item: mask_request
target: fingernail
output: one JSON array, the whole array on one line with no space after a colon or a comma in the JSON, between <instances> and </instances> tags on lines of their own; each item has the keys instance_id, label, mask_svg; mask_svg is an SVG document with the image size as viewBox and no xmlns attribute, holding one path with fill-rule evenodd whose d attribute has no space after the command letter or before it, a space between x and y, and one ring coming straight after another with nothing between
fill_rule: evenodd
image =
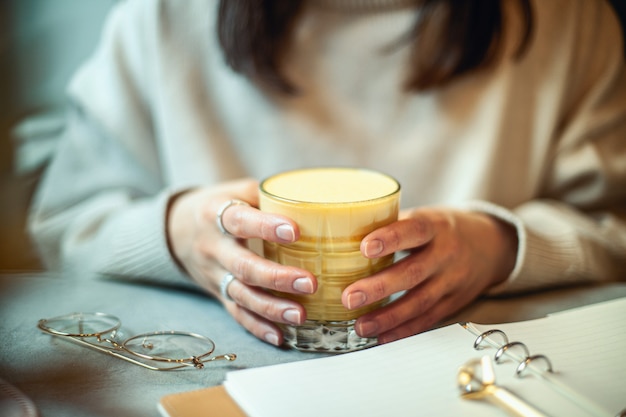
<instances>
[{"instance_id":1,"label":"fingernail","mask_svg":"<svg viewBox=\"0 0 626 417\"><path fill-rule=\"evenodd\" d=\"M276 236L285 241L291 242L295 240L295 232L292 226L288 224L282 224L278 226L277 226L275 230Z\"/></svg>"},{"instance_id":2,"label":"fingernail","mask_svg":"<svg viewBox=\"0 0 626 417\"><path fill-rule=\"evenodd\" d=\"M348 295L347 300L348 305L348 309L354 309L359 307L365 303L367 299L366 294L360 291L356 291Z\"/></svg>"},{"instance_id":3,"label":"fingernail","mask_svg":"<svg viewBox=\"0 0 626 417\"><path fill-rule=\"evenodd\" d=\"M314 288L313 283L310 278L306 277L301 277L303 278L298 278L294 281L292 286L294 290L295 290L302 293L310 294L314 292Z\"/></svg>"},{"instance_id":4,"label":"fingernail","mask_svg":"<svg viewBox=\"0 0 626 417\"><path fill-rule=\"evenodd\" d=\"M301 316L300 312L296 309L288 309L283 312L282 317L285 320L293 324L297 325L301 323Z\"/></svg>"},{"instance_id":5,"label":"fingernail","mask_svg":"<svg viewBox=\"0 0 626 417\"><path fill-rule=\"evenodd\" d=\"M264 336L264 340L269 343L273 345L278 346L279 342L279 340L278 336L274 333L266 333Z\"/></svg>"},{"instance_id":6,"label":"fingernail","mask_svg":"<svg viewBox=\"0 0 626 417\"><path fill-rule=\"evenodd\" d=\"M364 253L365 251L365 256L370 257L376 256L382 252L384 248L383 242L381 240L375 239L370 241L369 241L365 244Z\"/></svg>"},{"instance_id":7,"label":"fingernail","mask_svg":"<svg viewBox=\"0 0 626 417\"><path fill-rule=\"evenodd\" d=\"M364 337L375 336L377 332L378 328L378 326L376 322L371 321L367 321L363 323L362 323L358 326L360 331L357 333L362 337Z\"/></svg>"},{"instance_id":8,"label":"fingernail","mask_svg":"<svg viewBox=\"0 0 626 417\"><path fill-rule=\"evenodd\" d=\"M389 342L397 340L399 337L394 334L396 333L388 333L390 332L384 333L384 336L378 335L377 334L378 343L381 344L389 343Z\"/></svg>"}]
</instances>

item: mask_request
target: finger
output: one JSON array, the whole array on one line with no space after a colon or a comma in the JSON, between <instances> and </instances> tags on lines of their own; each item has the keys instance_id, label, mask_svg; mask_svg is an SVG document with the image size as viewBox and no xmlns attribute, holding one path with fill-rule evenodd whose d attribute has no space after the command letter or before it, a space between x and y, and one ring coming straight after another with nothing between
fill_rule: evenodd
<instances>
[{"instance_id":1,"label":"finger","mask_svg":"<svg viewBox=\"0 0 626 417\"><path fill-rule=\"evenodd\" d=\"M256 287L252 287L236 279L235 279L228 288L228 293L235 303L256 314L272 322L299 325L305 321L306 317L306 311L303 306L295 301L273 295Z\"/></svg>"},{"instance_id":2,"label":"finger","mask_svg":"<svg viewBox=\"0 0 626 417\"><path fill-rule=\"evenodd\" d=\"M233 235L243 238L260 238L267 241L283 243L290 243L299 239L300 235L299 229L296 223L292 220L284 216L265 213L255 208L241 205L232 205L223 212L222 219L222 223L226 230Z\"/></svg>"},{"instance_id":3,"label":"finger","mask_svg":"<svg viewBox=\"0 0 626 417\"><path fill-rule=\"evenodd\" d=\"M263 319L259 316L244 308L234 303L228 303L226 306L227 311L235 318L235 320L256 337L269 343L275 346L280 346L284 342L282 331L273 323Z\"/></svg>"},{"instance_id":4,"label":"finger","mask_svg":"<svg viewBox=\"0 0 626 417\"><path fill-rule=\"evenodd\" d=\"M426 215L419 214L412 217L403 219L378 229L369 234L362 240L360 248L363 255L368 258L374 258L384 256L399 251L416 248L424 245L431 241L435 235L435 227L430 218Z\"/></svg>"},{"instance_id":5,"label":"finger","mask_svg":"<svg viewBox=\"0 0 626 417\"><path fill-rule=\"evenodd\" d=\"M444 297L430 309L419 316L406 321L394 328L378 335L378 342L381 344L387 343L411 336L430 330L438 323L442 321L445 317L449 315L453 307L448 299Z\"/></svg>"},{"instance_id":6,"label":"finger","mask_svg":"<svg viewBox=\"0 0 626 417\"><path fill-rule=\"evenodd\" d=\"M266 259L251 251L235 240L231 239L224 239L214 245L208 245L205 249L209 258L217 258L225 270L229 271L245 284L288 293L303 294L313 294L317 289L317 280L311 272L297 267L281 265Z\"/></svg>"},{"instance_id":7,"label":"finger","mask_svg":"<svg viewBox=\"0 0 626 417\"><path fill-rule=\"evenodd\" d=\"M421 251L415 252L376 274L359 280L347 287L342 294L342 302L345 307L352 310L384 299L392 295L415 287L440 271L441 267L440 259L434 254L432 247L426 247Z\"/></svg>"},{"instance_id":8,"label":"finger","mask_svg":"<svg viewBox=\"0 0 626 417\"><path fill-rule=\"evenodd\" d=\"M464 305L458 297L449 295L443 297L431 308L424 312L420 315L411 319L388 331L382 333L378 335L378 342L382 344L387 343L417 334L429 330L458 310Z\"/></svg>"},{"instance_id":9,"label":"finger","mask_svg":"<svg viewBox=\"0 0 626 417\"><path fill-rule=\"evenodd\" d=\"M217 225L217 213L230 201L239 200L250 205L251 207L243 205L231 205L223 209L221 223L230 234L243 238L249 238L256 237L265 240L280 242L293 242L299 238L299 231L294 221L279 215L263 214L253 207L258 207L259 202L258 193L258 181L248 178L224 183L208 192L201 190L194 194L195 201L200 201L192 213L198 226L212 225L215 229ZM248 224L251 220L253 224Z\"/></svg>"},{"instance_id":10,"label":"finger","mask_svg":"<svg viewBox=\"0 0 626 417\"><path fill-rule=\"evenodd\" d=\"M361 316L356 322L355 328L360 337L373 337L387 332L416 317L420 317L432 308L446 294L439 290L437 285L429 285L425 284L409 290L402 296L393 302L379 309Z\"/></svg>"}]
</instances>

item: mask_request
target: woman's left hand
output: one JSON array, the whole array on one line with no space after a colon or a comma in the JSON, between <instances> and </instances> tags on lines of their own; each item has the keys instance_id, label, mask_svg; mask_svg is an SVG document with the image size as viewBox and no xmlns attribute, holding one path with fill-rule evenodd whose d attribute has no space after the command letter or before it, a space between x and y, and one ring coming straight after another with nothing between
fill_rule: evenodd
<instances>
[{"instance_id":1,"label":"woman's left hand","mask_svg":"<svg viewBox=\"0 0 626 417\"><path fill-rule=\"evenodd\" d=\"M402 212L398 221L375 231L366 236L361 243L361 251L367 258L376 258L399 251L409 251L409 255L382 271L348 286L342 294L342 301L345 307L351 309L370 304L402 291L407 292L393 302L379 309L361 316L356 322L356 332L363 337L378 336L380 344L389 342L428 330L434 325L472 301L488 288L506 279L510 274L515 264L518 243L515 228L487 214L443 208L418 208Z\"/></svg>"}]
</instances>

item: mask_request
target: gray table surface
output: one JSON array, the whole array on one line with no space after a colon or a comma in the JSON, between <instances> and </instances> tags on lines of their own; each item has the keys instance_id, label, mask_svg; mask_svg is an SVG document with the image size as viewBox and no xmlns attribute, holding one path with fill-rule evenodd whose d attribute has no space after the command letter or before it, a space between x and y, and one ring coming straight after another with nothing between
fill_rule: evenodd
<instances>
[{"instance_id":1,"label":"gray table surface","mask_svg":"<svg viewBox=\"0 0 626 417\"><path fill-rule=\"evenodd\" d=\"M322 357L323 355L273 347L260 341L245 331L225 311L218 302L205 295L178 289L104 279L79 279L47 273L0 275L0 377L21 391L32 400L42 417L107 416L158 416L157 404L161 396L222 384L227 371ZM90 349L42 333L36 326L39 320L77 311L100 311L118 316L122 321L122 327L128 335L158 330L183 330L207 335L215 341L217 354L234 352L239 356L235 362L214 362L202 370L188 369L180 371L162 372L151 371ZM597 302L626 296L626 282L546 291L517 297L479 300L450 318L447 322L468 321L483 323L501 323L542 317L549 313Z\"/></svg>"}]
</instances>

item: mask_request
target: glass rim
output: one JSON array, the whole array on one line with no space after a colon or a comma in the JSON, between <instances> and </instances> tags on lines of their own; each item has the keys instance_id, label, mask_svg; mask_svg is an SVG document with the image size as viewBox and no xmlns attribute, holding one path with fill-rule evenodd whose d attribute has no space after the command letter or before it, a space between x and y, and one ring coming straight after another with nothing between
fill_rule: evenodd
<instances>
[{"instance_id":1,"label":"glass rim","mask_svg":"<svg viewBox=\"0 0 626 417\"><path fill-rule=\"evenodd\" d=\"M259 185L259 191L265 195L276 200L293 204L302 204L324 206L342 206L356 204L362 204L371 203L386 199L400 193L401 187L399 181L392 176L383 172L374 169L351 167L329 166L320 166L316 167L300 168L282 171L271 175L263 179ZM298 172L310 171L329 170L352 171L358 171L370 173L384 177L392 181L395 185L393 191L377 197L359 200L326 202L322 201L311 201L300 199L289 198L277 195L265 189L265 183L280 176Z\"/></svg>"}]
</instances>

